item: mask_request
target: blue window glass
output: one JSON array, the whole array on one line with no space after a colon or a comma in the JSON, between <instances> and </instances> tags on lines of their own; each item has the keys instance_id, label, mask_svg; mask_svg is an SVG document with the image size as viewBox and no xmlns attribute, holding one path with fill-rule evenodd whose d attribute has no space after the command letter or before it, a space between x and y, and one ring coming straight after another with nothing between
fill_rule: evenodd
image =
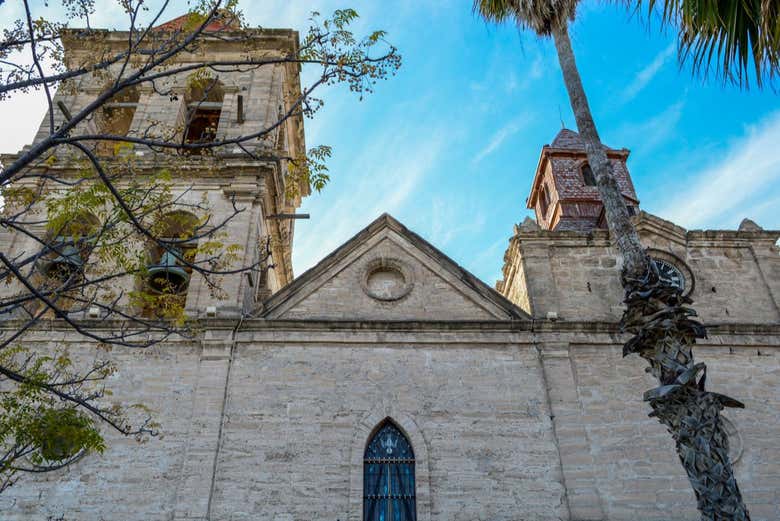
<instances>
[{"instance_id":1,"label":"blue window glass","mask_svg":"<svg viewBox=\"0 0 780 521\"><path fill-rule=\"evenodd\" d=\"M408 440L392 422L386 421L380 427L368 443L364 457L364 521L416 521L414 453Z\"/></svg>"}]
</instances>

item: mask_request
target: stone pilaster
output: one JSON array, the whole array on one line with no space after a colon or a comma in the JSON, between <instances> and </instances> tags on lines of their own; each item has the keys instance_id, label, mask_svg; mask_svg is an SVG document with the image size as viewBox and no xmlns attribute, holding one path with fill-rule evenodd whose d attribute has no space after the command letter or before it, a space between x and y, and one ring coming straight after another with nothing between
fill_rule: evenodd
<instances>
[{"instance_id":1,"label":"stone pilaster","mask_svg":"<svg viewBox=\"0 0 780 521\"><path fill-rule=\"evenodd\" d=\"M570 345L566 344L547 344L540 347L541 359L560 458L571 521L593 521L605 519L605 516L593 469L595 463L582 417L575 377L569 354Z\"/></svg>"},{"instance_id":2,"label":"stone pilaster","mask_svg":"<svg viewBox=\"0 0 780 521\"><path fill-rule=\"evenodd\" d=\"M209 511L217 461L228 379L232 342L228 339L223 338L203 341L200 363L195 377L197 383L193 398L193 411L189 431L189 438L181 474L175 498L174 521L206 521L209 517Z\"/></svg>"}]
</instances>

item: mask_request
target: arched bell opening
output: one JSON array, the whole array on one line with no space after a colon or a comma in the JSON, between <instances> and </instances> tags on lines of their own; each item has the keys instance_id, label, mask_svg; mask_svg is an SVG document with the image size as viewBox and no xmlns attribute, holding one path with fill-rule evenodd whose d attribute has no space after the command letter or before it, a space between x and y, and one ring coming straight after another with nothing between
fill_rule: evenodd
<instances>
[{"instance_id":1,"label":"arched bell opening","mask_svg":"<svg viewBox=\"0 0 780 521\"><path fill-rule=\"evenodd\" d=\"M165 215L152 229L159 241L150 241L147 247L148 264L142 278L143 309L146 315L161 318L170 318L183 310L192 274L192 264L197 246L197 241L192 239L198 226L198 218L187 211L175 211Z\"/></svg>"},{"instance_id":2,"label":"arched bell opening","mask_svg":"<svg viewBox=\"0 0 780 521\"><path fill-rule=\"evenodd\" d=\"M188 84L185 96L186 114L184 144L210 143L216 140L225 94L224 86L218 78L210 77L191 76L188 80ZM201 155L209 153L210 149L198 148L184 150L187 155Z\"/></svg>"},{"instance_id":3,"label":"arched bell opening","mask_svg":"<svg viewBox=\"0 0 780 521\"><path fill-rule=\"evenodd\" d=\"M74 277L82 275L87 261L96 239L96 234L100 227L100 221L92 214L85 211L69 217L67 221L60 225L50 224L44 237L44 246L37 266L41 274L46 278L63 284Z\"/></svg>"},{"instance_id":4,"label":"arched bell opening","mask_svg":"<svg viewBox=\"0 0 780 521\"><path fill-rule=\"evenodd\" d=\"M95 115L98 131L102 134L117 136L126 136L130 131L140 98L140 94L136 86L132 86L122 90L110 98ZM116 150L121 146L122 141L107 140L98 142L97 151L100 155L114 155Z\"/></svg>"},{"instance_id":5,"label":"arched bell opening","mask_svg":"<svg viewBox=\"0 0 780 521\"><path fill-rule=\"evenodd\" d=\"M50 221L45 234L42 248L36 264L36 269L31 282L62 310L71 311L79 305L78 296L80 292L78 286L84 279L84 275L101 226L98 218L89 212L83 211L62 219ZM41 307L42 303L37 300L26 308L32 313Z\"/></svg>"}]
</instances>

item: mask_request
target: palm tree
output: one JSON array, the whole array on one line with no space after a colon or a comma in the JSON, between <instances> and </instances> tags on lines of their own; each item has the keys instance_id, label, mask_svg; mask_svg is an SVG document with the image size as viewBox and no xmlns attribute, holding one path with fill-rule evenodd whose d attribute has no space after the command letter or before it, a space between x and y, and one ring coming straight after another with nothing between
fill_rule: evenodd
<instances>
[{"instance_id":1,"label":"palm tree","mask_svg":"<svg viewBox=\"0 0 780 521\"><path fill-rule=\"evenodd\" d=\"M624 355L636 353L649 362L651 372L659 381L659 386L645 393L655 416L668 428L674 438L678 455L692 485L703 520L750 520L736 481L728 454L728 437L719 413L725 407L742 407L741 403L722 395L705 391L706 365L694 362L692 347L696 340L706 335L703 326L690 318L696 313L688 306L692 301L662 278L641 244L615 179L595 125L577 68L568 33L568 25L575 15L578 0L474 0L474 9L486 20L498 22L513 20L522 28L530 28L541 36L553 38L579 132L585 144L586 152L603 202L610 235L623 259L622 281L626 307L621 326L634 336L624 345Z\"/></svg>"}]
</instances>

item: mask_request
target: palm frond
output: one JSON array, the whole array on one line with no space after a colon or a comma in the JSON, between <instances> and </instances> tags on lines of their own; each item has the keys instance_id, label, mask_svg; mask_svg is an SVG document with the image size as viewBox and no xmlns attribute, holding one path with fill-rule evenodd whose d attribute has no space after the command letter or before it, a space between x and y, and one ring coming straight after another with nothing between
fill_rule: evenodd
<instances>
[{"instance_id":1,"label":"palm frond","mask_svg":"<svg viewBox=\"0 0 780 521\"><path fill-rule=\"evenodd\" d=\"M550 36L555 29L563 26L575 18L574 17L578 0L474 0L473 10L488 21L497 22L502 22L512 19L519 27L533 29L540 36Z\"/></svg>"},{"instance_id":2,"label":"palm frond","mask_svg":"<svg viewBox=\"0 0 780 521\"><path fill-rule=\"evenodd\" d=\"M713 70L725 80L748 88L752 74L760 87L765 81L772 81L780 75L780 2L776 0L646 0L649 15L659 6L664 23L676 26L679 33L679 55L683 63L689 59L695 73L706 75ZM643 0L637 0L640 5Z\"/></svg>"}]
</instances>

